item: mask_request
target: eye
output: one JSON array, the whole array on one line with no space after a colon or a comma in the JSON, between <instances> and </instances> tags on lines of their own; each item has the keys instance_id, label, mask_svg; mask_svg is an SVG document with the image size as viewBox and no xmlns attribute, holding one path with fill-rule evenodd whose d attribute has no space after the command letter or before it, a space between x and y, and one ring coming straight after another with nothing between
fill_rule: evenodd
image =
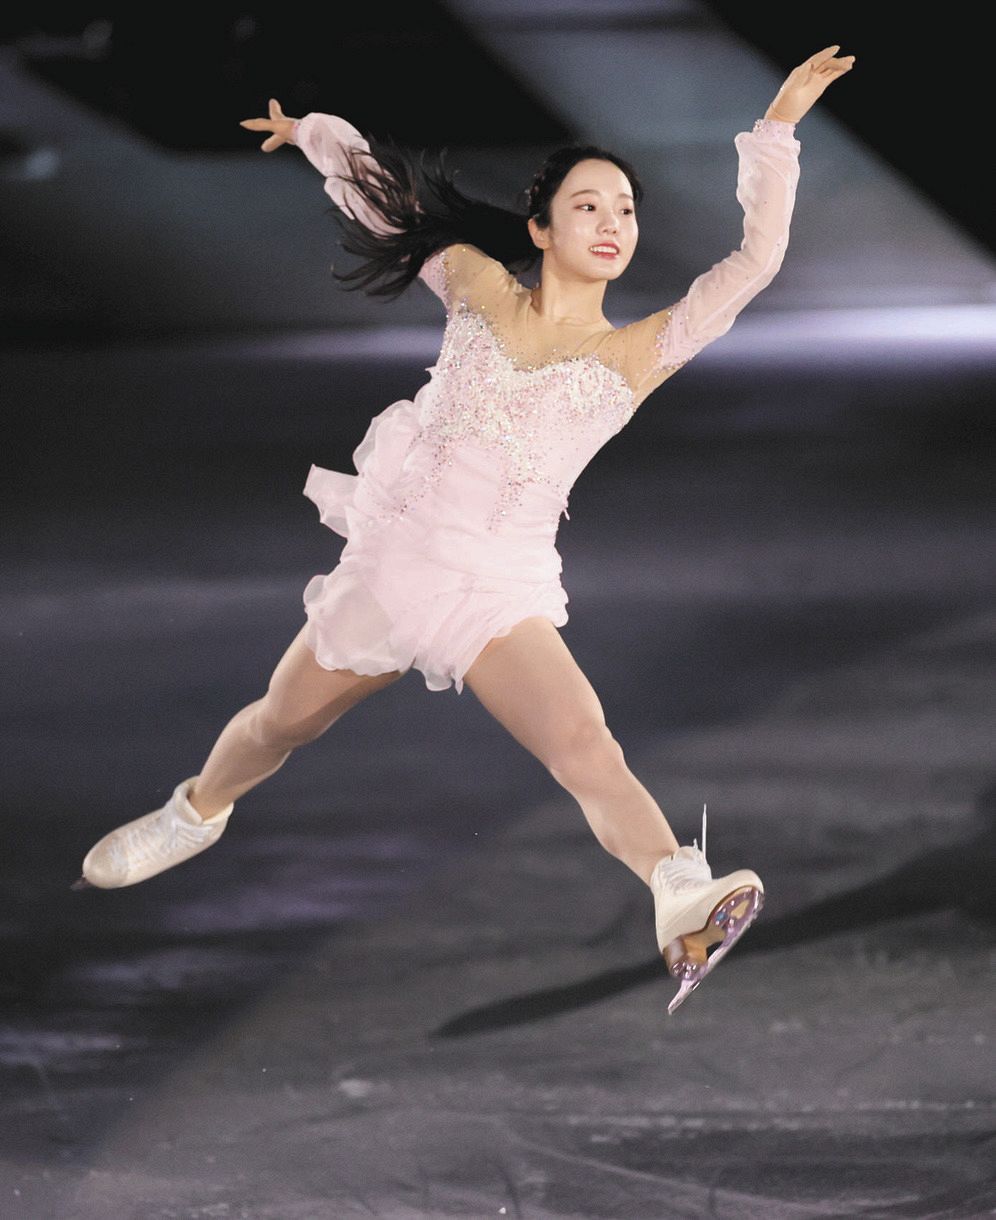
<instances>
[{"instance_id":1,"label":"eye","mask_svg":"<svg viewBox=\"0 0 996 1220\"><path fill-rule=\"evenodd\" d=\"M588 203L584 203L577 206L581 208L590 207L594 208L595 205ZM634 214L635 209L626 207L628 208L621 209L625 212L629 214Z\"/></svg>"}]
</instances>

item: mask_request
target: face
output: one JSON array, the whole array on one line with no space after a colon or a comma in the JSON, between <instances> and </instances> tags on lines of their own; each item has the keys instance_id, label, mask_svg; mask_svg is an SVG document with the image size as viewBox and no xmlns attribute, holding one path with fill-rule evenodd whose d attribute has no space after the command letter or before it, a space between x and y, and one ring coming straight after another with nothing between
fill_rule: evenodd
<instances>
[{"instance_id":1,"label":"face","mask_svg":"<svg viewBox=\"0 0 996 1220\"><path fill-rule=\"evenodd\" d=\"M617 278L631 261L638 239L638 230L631 184L621 169L610 161L590 159L579 162L568 172L550 203L551 224L544 230L531 219L528 224L535 243L544 253L544 261L553 260L560 271L580 278L609 280ZM615 245L619 252L613 256L599 254L592 249L606 244Z\"/></svg>"}]
</instances>

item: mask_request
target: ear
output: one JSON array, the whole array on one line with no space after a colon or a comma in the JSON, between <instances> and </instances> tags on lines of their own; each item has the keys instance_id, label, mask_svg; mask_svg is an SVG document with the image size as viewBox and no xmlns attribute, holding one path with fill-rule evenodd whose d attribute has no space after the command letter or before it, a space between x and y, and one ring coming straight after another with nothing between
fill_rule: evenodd
<instances>
[{"instance_id":1,"label":"ear","mask_svg":"<svg viewBox=\"0 0 996 1220\"><path fill-rule=\"evenodd\" d=\"M548 230L541 227L536 221L534 217L530 217L527 221L528 230L535 246L542 250L546 249L549 244L549 234Z\"/></svg>"}]
</instances>

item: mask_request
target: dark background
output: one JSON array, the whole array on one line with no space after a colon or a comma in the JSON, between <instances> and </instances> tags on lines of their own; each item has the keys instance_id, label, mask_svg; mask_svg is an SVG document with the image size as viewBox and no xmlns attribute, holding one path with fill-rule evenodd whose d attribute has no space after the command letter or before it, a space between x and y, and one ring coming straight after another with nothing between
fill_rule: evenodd
<instances>
[{"instance_id":1,"label":"dark background","mask_svg":"<svg viewBox=\"0 0 996 1220\"><path fill-rule=\"evenodd\" d=\"M981 1068L991 1045L992 886L994 223L989 169L990 45L973 10L633 2L508 5L481 2L280 9L14 11L0 22L0 372L6 429L2 546L4 931L0 1193L4 1215L42 1217L630 1216L981 1216L992 1208L992 1088ZM616 143L646 169L651 191L637 261L606 303L619 323L671 302L741 238L732 145L799 59L834 41L858 63L800 124L802 174L787 261L775 281L725 336L656 392L578 481L558 539L572 614L562 636L595 689L631 765L688 843L707 800L713 871L756 867L768 889L762 920L672 1020L646 890L596 844L575 801L465 693L427 693L417 672L365 703L246 798L215 851L119 893L69 891L94 839L159 804L199 765L227 717L256 696L302 621L301 589L340 546L299 492L311 462L345 471L372 415L418 388L439 344L442 311L420 284L390 307L338 289L327 270L341 255L320 180L294 149L267 158L238 123L278 97L289 115L319 109L414 146L447 147L466 187L510 206L548 149L577 137Z\"/></svg>"}]
</instances>

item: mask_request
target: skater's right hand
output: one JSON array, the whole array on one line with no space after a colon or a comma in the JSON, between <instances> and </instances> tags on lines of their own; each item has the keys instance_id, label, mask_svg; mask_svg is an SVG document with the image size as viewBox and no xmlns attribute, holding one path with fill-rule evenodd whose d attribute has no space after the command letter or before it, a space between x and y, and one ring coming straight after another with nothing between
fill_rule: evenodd
<instances>
[{"instance_id":1,"label":"skater's right hand","mask_svg":"<svg viewBox=\"0 0 996 1220\"><path fill-rule=\"evenodd\" d=\"M296 119L285 116L277 99L271 98L269 102L269 118L260 118L241 120L240 125L252 131L268 131L273 133L262 143L261 148L263 152L272 152L283 144L290 141L291 132Z\"/></svg>"}]
</instances>

